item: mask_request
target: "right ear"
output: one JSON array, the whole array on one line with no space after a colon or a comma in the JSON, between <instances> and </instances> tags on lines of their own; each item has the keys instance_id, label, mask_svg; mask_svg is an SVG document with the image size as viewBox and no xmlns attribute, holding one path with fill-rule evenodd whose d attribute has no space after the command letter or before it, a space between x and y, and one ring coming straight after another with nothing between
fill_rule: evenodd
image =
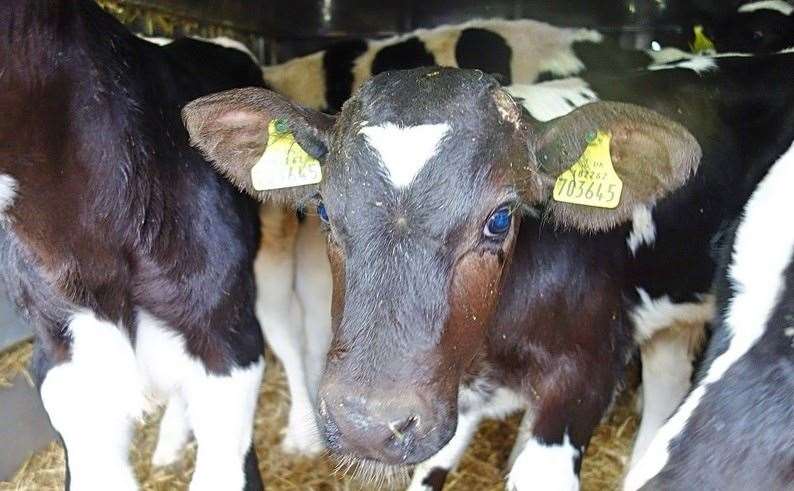
<instances>
[{"instance_id":1,"label":"right ear","mask_svg":"<svg viewBox=\"0 0 794 491\"><path fill-rule=\"evenodd\" d=\"M265 89L252 87L231 90L210 95L192 101L183 108L182 117L190 138L190 143L199 149L218 171L243 191L261 201L271 199L283 202L289 202L311 195L313 186L303 186L278 190L260 191L253 187L251 170L263 155L267 147L269 123L275 119L285 122L299 146L312 157L321 161L327 152L329 131L334 121L333 117L294 104L278 94Z\"/></svg>"}]
</instances>

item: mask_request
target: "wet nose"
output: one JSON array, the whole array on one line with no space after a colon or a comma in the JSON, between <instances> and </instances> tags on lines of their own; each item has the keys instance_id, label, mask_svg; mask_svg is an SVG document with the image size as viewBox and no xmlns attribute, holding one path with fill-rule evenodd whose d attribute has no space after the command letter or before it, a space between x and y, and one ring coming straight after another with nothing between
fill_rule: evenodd
<instances>
[{"instance_id":1,"label":"wet nose","mask_svg":"<svg viewBox=\"0 0 794 491\"><path fill-rule=\"evenodd\" d=\"M406 394L375 398L339 392L324 394L320 402L320 414L329 448L338 453L350 454L391 464L413 464L425 460L441 448L436 442L441 435L439 426L432 423L434 419L428 404L417 397Z\"/></svg>"}]
</instances>

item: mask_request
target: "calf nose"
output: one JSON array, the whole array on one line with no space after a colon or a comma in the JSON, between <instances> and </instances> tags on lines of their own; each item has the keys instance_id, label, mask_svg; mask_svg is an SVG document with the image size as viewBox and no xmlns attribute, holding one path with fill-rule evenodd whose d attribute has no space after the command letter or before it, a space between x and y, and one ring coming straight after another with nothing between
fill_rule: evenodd
<instances>
[{"instance_id":1,"label":"calf nose","mask_svg":"<svg viewBox=\"0 0 794 491\"><path fill-rule=\"evenodd\" d=\"M408 396L381 398L374 399L355 395L326 395L320 401L320 415L325 428L325 435L330 449L340 453L352 453L359 457L376 460L390 464L412 464L424 460L435 452L436 448L428 449L424 440L431 428L429 412L427 404L415 397Z\"/></svg>"}]
</instances>

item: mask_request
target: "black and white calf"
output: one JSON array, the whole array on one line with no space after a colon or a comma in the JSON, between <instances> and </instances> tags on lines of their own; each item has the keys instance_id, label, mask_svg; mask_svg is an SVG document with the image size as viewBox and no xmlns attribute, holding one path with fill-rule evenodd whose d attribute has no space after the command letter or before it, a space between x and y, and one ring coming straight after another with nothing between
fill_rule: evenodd
<instances>
[{"instance_id":1,"label":"black and white calf","mask_svg":"<svg viewBox=\"0 0 794 491\"><path fill-rule=\"evenodd\" d=\"M480 418L525 407L530 408L508 483L519 490L539 484L576 488L580 458L594 428L608 406L635 344L678 321L701 324L713 314L708 295L715 268L711 256L711 241L723 221L735 216L783 146L792 142L791 90L764 90L786 80L794 65L793 54L754 57L698 58L621 78L592 74L586 88L601 97L646 105L664 116L632 106L593 103L545 124L523 112L490 77L478 72L429 69L383 74L366 83L336 119L303 109L265 91L234 91L204 98L188 106L185 115L193 139L234 182L260 198L302 196L319 200L318 213L327 219L334 284L333 316L334 336L321 392L321 423L332 450L396 465L426 461L417 485L438 486L465 447ZM286 120L300 144L324 162L324 179L319 186L283 192L254 193L249 171L266 149L259 135L273 118ZM610 156L626 189L617 209L603 210L549 200L556 178L575 161L598 130L611 134ZM689 387L688 376L659 392L678 403ZM680 188L697 161L698 145L674 120L684 125L703 146L704 159L694 178ZM685 345L673 351L685 374L689 364ZM230 131L246 140L227 146L221 136Z\"/></svg>"},{"instance_id":2,"label":"black and white calf","mask_svg":"<svg viewBox=\"0 0 794 491\"><path fill-rule=\"evenodd\" d=\"M698 162L699 146L682 127L637 106L594 104L544 126L528 116L493 79L479 72L443 68L388 73L367 83L336 120L295 107L267 91L228 92L192 103L184 113L192 136L233 180L252 192L249 172L264 148L258 132L274 117L288 121L299 142L326 162L319 215L330 220L329 248L334 280L334 337L321 392L320 412L326 439L332 450L395 464L423 462L455 438L441 454L455 453L467 442L480 417L532 405L536 420L517 460L511 484L524 486L528 477L576 486L581 453L609 402L632 346L622 310L622 286L613 269L620 271L626 232L604 234L584 243L578 231L607 231L631 218L633 207L648 204L681 185ZM563 205L551 207L554 223L571 231L554 231L529 214L520 219L518 211L546 199L558 172L572 164L586 145L585 137L597 128L612 132L616 166L637 171L626 177L626 193L620 207L611 211L589 211ZM242 123L254 141L231 143L219 137ZM573 274L578 292L567 286ZM588 253L581 244L595 244Z\"/></svg>"},{"instance_id":3,"label":"black and white calf","mask_svg":"<svg viewBox=\"0 0 794 491\"><path fill-rule=\"evenodd\" d=\"M265 79L274 89L306 107L334 112L338 111L356 88L372 76L385 71L435 65L477 69L497 75L503 84L535 82L538 78L571 76L586 68L581 56L591 57L604 38L599 32L586 29L563 28L532 20L516 20L486 19L428 29L419 29L410 33L385 39L360 39L337 43L322 51L288 61L282 64L264 67ZM600 49L602 60L614 60L615 56L605 56L604 49ZM578 47L584 51L581 55L577 51Z\"/></svg>"},{"instance_id":4,"label":"black and white calf","mask_svg":"<svg viewBox=\"0 0 794 491\"><path fill-rule=\"evenodd\" d=\"M656 435L644 457L630 470L625 483L626 490L747 489L791 489L794 485L794 226L779 217L794 208L794 196L789 188L794 180L794 147L790 147L780 158L750 198L739 221L732 227L716 282L717 316L713 334L695 387L678 410Z\"/></svg>"},{"instance_id":5,"label":"black and white calf","mask_svg":"<svg viewBox=\"0 0 794 491\"><path fill-rule=\"evenodd\" d=\"M219 177L188 142L179 111L189 99L222 89L264 85L259 68L243 53L194 40L182 40L160 47L133 36L90 0L10 0L0 3L0 59L4 60L0 80L0 205L5 236L1 245L3 280L29 318L38 336L33 367L45 408L67 451L67 488L78 490L137 490L127 448L135 423L153 403L170 400L155 458L160 463L171 461L192 430L199 445L191 486L193 490L258 489L262 487L252 443L253 416L263 367L263 338L255 316L253 263L259 236L256 204Z\"/></svg>"}]
</instances>

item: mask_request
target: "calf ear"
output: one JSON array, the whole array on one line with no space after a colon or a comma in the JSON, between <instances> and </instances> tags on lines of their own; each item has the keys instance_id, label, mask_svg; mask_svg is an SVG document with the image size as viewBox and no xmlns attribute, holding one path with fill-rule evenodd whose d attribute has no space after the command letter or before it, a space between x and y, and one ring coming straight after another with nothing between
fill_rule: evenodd
<instances>
[{"instance_id":1,"label":"calf ear","mask_svg":"<svg viewBox=\"0 0 794 491\"><path fill-rule=\"evenodd\" d=\"M272 189L265 190L252 180L252 170L261 160L268 146L271 124L276 123L289 140L297 143L304 163L312 158L321 160L327 152L329 130L334 121L332 117L294 104L278 94L261 88L244 88L217 93L194 100L184 107L182 115L192 145L200 149L206 158L213 163L217 170L243 191L262 201L269 199L284 202L295 201L312 194L317 184L285 187L280 182ZM287 159L287 153L283 152L283 160Z\"/></svg>"},{"instance_id":2,"label":"calf ear","mask_svg":"<svg viewBox=\"0 0 794 491\"><path fill-rule=\"evenodd\" d=\"M652 205L661 198L683 185L696 169L701 157L701 148L693 136L682 126L651 110L628 104L608 102L596 102L582 107L564 116L539 125L534 131L530 143L530 150L537 163L541 185L541 201L547 200L547 208L555 222L563 226L591 232L608 230L629 220L636 207Z\"/></svg>"}]
</instances>

